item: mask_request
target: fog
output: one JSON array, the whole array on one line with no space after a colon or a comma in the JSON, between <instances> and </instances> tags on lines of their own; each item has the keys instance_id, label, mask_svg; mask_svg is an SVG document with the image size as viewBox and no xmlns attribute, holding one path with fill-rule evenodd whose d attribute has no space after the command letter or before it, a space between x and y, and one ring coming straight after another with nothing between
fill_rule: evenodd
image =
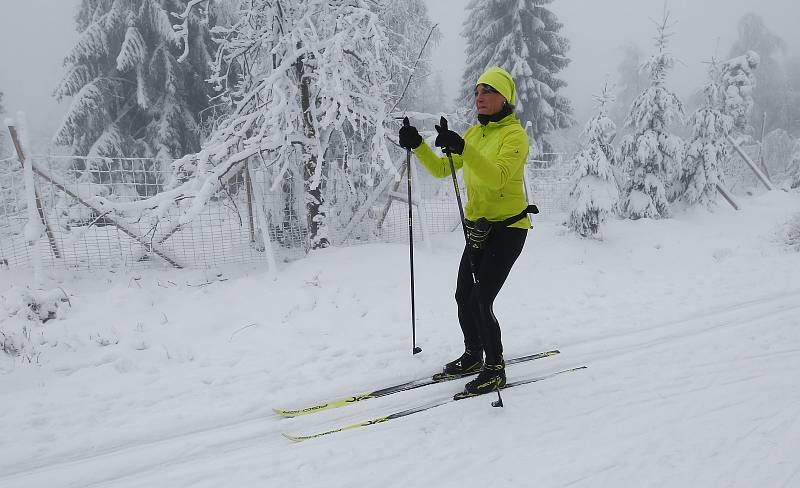
<instances>
[{"instance_id":1,"label":"fog","mask_svg":"<svg viewBox=\"0 0 800 488\"><path fill-rule=\"evenodd\" d=\"M77 37L73 20L80 0L0 0L0 91L5 92L4 105L10 115L21 109L26 111L32 135L40 144L50 139L66 107L53 101L52 93L63 72L62 60ZM563 33L571 42L571 64L561 75L568 83L565 93L576 107L575 117L581 125L592 107L592 97L607 78L613 83L622 52L620 46L633 42L646 53L650 50L655 29L650 19L660 17L664 3L660 0L555 0L550 7L564 24ZM669 5L675 24L671 48L681 62L675 69L667 83L683 96L688 96L702 84L705 78L705 62L715 53L725 58L736 36L736 23L741 16L752 11L762 15L767 27L785 40L790 53L800 53L800 2L789 0L670 0ZM443 39L433 50L433 63L442 74L446 94L453 97L459 89L464 61L464 41L461 34L467 0L426 0L433 22L438 22Z\"/></svg>"},{"instance_id":2,"label":"fog","mask_svg":"<svg viewBox=\"0 0 800 488\"><path fill-rule=\"evenodd\" d=\"M4 106L8 116L15 116L20 109L26 113L32 142L38 145L48 142L58 125L66 107L53 99L52 94L63 73L63 59L77 38L74 20L80 0L0 0L0 91L4 92Z\"/></svg>"},{"instance_id":3,"label":"fog","mask_svg":"<svg viewBox=\"0 0 800 488\"><path fill-rule=\"evenodd\" d=\"M581 126L590 115L593 104L592 95L597 94L606 78L613 84L616 80L617 67L622 59L622 46L629 43L637 44L646 55L651 52L656 27L651 19L660 19L664 6L663 0L555 0L549 6L563 24L562 34L570 40L571 48L568 54L572 61L569 67L560 74L569 83L564 92L572 101L576 111L575 116ZM671 49L680 62L675 68L667 82L676 92L685 97L699 89L706 79L707 61L715 54L722 58L726 58L736 37L738 20L747 13L754 12L762 16L767 27L786 41L788 52L800 55L800 1L789 0L669 0L668 6L674 25ZM465 42L461 36L463 20L466 16L466 0L426 0L433 21L438 22L443 39L434 50L434 62L441 71L446 87L445 92L455 94L458 90L465 58L464 51Z\"/></svg>"}]
</instances>

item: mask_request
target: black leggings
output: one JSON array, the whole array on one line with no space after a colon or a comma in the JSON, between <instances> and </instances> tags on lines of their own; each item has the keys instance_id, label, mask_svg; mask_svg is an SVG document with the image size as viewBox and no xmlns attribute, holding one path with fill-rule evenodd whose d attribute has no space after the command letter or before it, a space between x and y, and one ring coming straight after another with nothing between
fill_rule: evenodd
<instances>
[{"instance_id":1,"label":"black leggings","mask_svg":"<svg viewBox=\"0 0 800 488\"><path fill-rule=\"evenodd\" d=\"M461 259L458 274L455 298L458 306L458 318L463 332L466 349L471 351L482 350L486 353L486 363L499 364L503 351L500 327L492 309L494 301L507 278L514 263L521 253L527 234L527 229L499 226L493 229L483 249L475 250L466 245ZM468 254L472 256L477 272L478 285L474 285Z\"/></svg>"}]
</instances>

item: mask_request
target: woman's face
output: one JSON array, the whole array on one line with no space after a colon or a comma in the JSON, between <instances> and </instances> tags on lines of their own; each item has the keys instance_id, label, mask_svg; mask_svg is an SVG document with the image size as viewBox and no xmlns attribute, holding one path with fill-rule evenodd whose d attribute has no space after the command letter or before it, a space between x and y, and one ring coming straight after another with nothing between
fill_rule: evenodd
<instances>
[{"instance_id":1,"label":"woman's face","mask_svg":"<svg viewBox=\"0 0 800 488\"><path fill-rule=\"evenodd\" d=\"M481 84L476 87L475 92L475 101L478 114L483 115L493 115L497 113L502 109L505 99L502 95L487 85Z\"/></svg>"}]
</instances>

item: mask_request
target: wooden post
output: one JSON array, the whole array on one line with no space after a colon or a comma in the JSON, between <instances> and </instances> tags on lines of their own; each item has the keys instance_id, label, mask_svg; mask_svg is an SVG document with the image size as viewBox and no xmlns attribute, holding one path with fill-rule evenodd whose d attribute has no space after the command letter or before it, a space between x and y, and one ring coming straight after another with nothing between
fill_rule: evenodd
<instances>
[{"instance_id":1,"label":"wooden post","mask_svg":"<svg viewBox=\"0 0 800 488\"><path fill-rule=\"evenodd\" d=\"M752 160L742 149L730 135L728 135L727 138L729 142L736 151L742 158L768 190L773 190L775 189L771 182L755 164Z\"/></svg>"},{"instance_id":2,"label":"wooden post","mask_svg":"<svg viewBox=\"0 0 800 488\"><path fill-rule=\"evenodd\" d=\"M760 142L759 147L759 153L758 157L761 168L767 178L771 181L771 176L767 167L764 160L763 153L763 149L765 133L765 129L767 116L766 112L764 112L762 122L762 126Z\"/></svg>"},{"instance_id":3,"label":"wooden post","mask_svg":"<svg viewBox=\"0 0 800 488\"><path fill-rule=\"evenodd\" d=\"M253 211L253 194L252 180L249 168L249 163L247 160L244 165L244 175L246 191L248 218L250 241L251 243L255 242L254 216Z\"/></svg>"},{"instance_id":4,"label":"wooden post","mask_svg":"<svg viewBox=\"0 0 800 488\"><path fill-rule=\"evenodd\" d=\"M38 190L34 188L37 211L41 220L44 225L50 246L55 258L60 258L61 254L54 236L54 234L46 218L43 205ZM26 158L23 147L19 139L16 127L10 124L8 128L20 163L24 169ZM31 160L29 164L34 165Z\"/></svg>"},{"instance_id":5,"label":"wooden post","mask_svg":"<svg viewBox=\"0 0 800 488\"><path fill-rule=\"evenodd\" d=\"M738 211L739 207L735 201L732 196L721 184L717 183L716 185L716 189L733 208Z\"/></svg>"},{"instance_id":6,"label":"wooden post","mask_svg":"<svg viewBox=\"0 0 800 488\"><path fill-rule=\"evenodd\" d=\"M270 272L275 280L277 277L278 270L277 268L275 252L270 238L269 225L266 212L264 196L262 192L263 186L257 180L253 193L256 205L256 213L261 230L263 242Z\"/></svg>"}]
</instances>

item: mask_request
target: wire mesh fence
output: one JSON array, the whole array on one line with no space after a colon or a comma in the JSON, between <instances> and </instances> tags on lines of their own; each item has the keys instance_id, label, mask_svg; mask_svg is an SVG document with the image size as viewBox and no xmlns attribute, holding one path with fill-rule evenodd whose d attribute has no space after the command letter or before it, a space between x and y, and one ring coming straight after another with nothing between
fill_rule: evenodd
<instances>
[{"instance_id":1,"label":"wire mesh fence","mask_svg":"<svg viewBox=\"0 0 800 488\"><path fill-rule=\"evenodd\" d=\"M171 161L139 158L79 158L52 156L31 156L32 163L53 179L37 175L35 179L40 209L49 232L40 238L48 244L39 246L39 259L45 266L78 269L127 268L177 265L192 268L214 267L229 264L264 263L270 256L276 261L289 261L305 256L309 248L302 178L289 173L278 185L274 184L275 174L255 161L226 183L192 220L173 229L167 223L181 219L179 206L168 207L155 218L151 215L131 213L121 215L86 204L99 197L121 206L141 201L163 192L172 174ZM407 174L387 174L375 179L372 186L359 188L344 171L332 171L325 189L327 238L337 246L371 242L399 242L408 240ZM27 207L22 167L16 158L0 161L0 264L17 267L33 264L32 247L26 241ZM412 182L413 230L416 240L433 234L458 230L460 219L451 178L436 179L414 166ZM538 204L544 215L559 211L564 205L565 170L555 162L548 167L529 168L526 175L531 200Z\"/></svg>"},{"instance_id":2,"label":"wire mesh fence","mask_svg":"<svg viewBox=\"0 0 800 488\"><path fill-rule=\"evenodd\" d=\"M288 172L277 185L274 172L257 161L251 161L189 221L175 228L167 224L182 218L179 206L166 207L155 219L152 214L127 214L122 216L88 207L85 203L96 196L120 204L140 202L163 192L172 175L172 161L130 158L122 159L33 156L33 162L60 183L39 176L35 177L41 211L48 228L38 257L45 266L79 269L127 268L177 265L192 268L207 268L230 264L267 263L296 260L306 255L310 246L302 176ZM399 174L376 175L367 185L342 169L343 162L330 162L324 194L327 237L334 246L376 242L408 242L408 183L401 163ZM32 248L25 239L28 215L22 167L16 158L0 160L0 265L22 267L33 264ZM433 234L459 230L459 214L451 178L436 179L414 165L412 196L414 238L419 241ZM536 203L541 212L537 219L561 220L569 205L570 176L575 164L567 154L552 154L526 165L525 180L529 202ZM756 179L740 159L733 157L724 169L727 182L738 193L759 186ZM758 147L750 147L745 150L755 156Z\"/></svg>"}]
</instances>

